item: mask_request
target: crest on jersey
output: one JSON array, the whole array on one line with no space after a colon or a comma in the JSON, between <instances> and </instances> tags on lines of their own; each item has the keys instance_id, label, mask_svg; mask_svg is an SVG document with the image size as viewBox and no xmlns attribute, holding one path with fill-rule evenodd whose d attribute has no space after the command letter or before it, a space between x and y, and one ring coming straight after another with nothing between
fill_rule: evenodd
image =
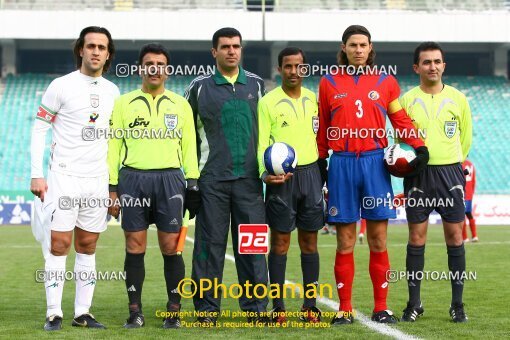
<instances>
[{"instance_id":1,"label":"crest on jersey","mask_svg":"<svg viewBox=\"0 0 510 340\"><path fill-rule=\"evenodd\" d=\"M90 103L93 108L97 108L99 105L99 95L95 94L91 94L90 97Z\"/></svg>"},{"instance_id":2,"label":"crest on jersey","mask_svg":"<svg viewBox=\"0 0 510 340\"><path fill-rule=\"evenodd\" d=\"M313 118L312 116L312 125L314 133L317 134L319 127L319 118L318 116L314 116Z\"/></svg>"},{"instance_id":3,"label":"crest on jersey","mask_svg":"<svg viewBox=\"0 0 510 340\"><path fill-rule=\"evenodd\" d=\"M173 130L177 127L178 123L178 116L175 114L165 114L165 124L168 130Z\"/></svg>"},{"instance_id":4,"label":"crest on jersey","mask_svg":"<svg viewBox=\"0 0 510 340\"><path fill-rule=\"evenodd\" d=\"M452 138L455 135L457 127L457 121L446 121L444 126L444 130L446 135L448 138Z\"/></svg>"},{"instance_id":5,"label":"crest on jersey","mask_svg":"<svg viewBox=\"0 0 510 340\"><path fill-rule=\"evenodd\" d=\"M370 99L374 101L379 99L380 97L379 93L377 91L373 90L374 91L370 91L368 94L369 99Z\"/></svg>"},{"instance_id":6,"label":"crest on jersey","mask_svg":"<svg viewBox=\"0 0 510 340\"><path fill-rule=\"evenodd\" d=\"M89 117L90 118L89 123L95 123L97 119L99 116L100 115L96 113L92 113Z\"/></svg>"},{"instance_id":7,"label":"crest on jersey","mask_svg":"<svg viewBox=\"0 0 510 340\"><path fill-rule=\"evenodd\" d=\"M337 215L338 213L338 211L336 207L334 206L332 206L329 210L329 216L332 216L333 217Z\"/></svg>"}]
</instances>

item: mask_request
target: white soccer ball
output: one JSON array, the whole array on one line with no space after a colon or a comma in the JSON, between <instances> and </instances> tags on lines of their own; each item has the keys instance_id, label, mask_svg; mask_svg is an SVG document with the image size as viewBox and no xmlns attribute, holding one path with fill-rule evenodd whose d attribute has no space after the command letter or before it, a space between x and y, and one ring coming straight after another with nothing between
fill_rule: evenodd
<instances>
[{"instance_id":1,"label":"white soccer ball","mask_svg":"<svg viewBox=\"0 0 510 340\"><path fill-rule=\"evenodd\" d=\"M404 143L396 144L389 147L386 151L384 157L384 163L387 169L393 176L400 177L404 177L413 171L415 169L409 165L416 157L416 153L412 147Z\"/></svg>"},{"instance_id":2,"label":"white soccer ball","mask_svg":"<svg viewBox=\"0 0 510 340\"><path fill-rule=\"evenodd\" d=\"M294 171L297 165L297 155L294 149L289 145L285 143L281 142L276 142L267 148L264 153L264 164L266 169L269 174L274 175L283 175Z\"/></svg>"}]
</instances>

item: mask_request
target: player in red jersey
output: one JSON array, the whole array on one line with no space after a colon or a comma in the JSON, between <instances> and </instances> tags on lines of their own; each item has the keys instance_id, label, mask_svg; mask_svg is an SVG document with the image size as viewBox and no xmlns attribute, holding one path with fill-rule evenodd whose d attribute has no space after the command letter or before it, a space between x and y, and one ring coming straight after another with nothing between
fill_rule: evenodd
<instances>
[{"instance_id":1,"label":"player in red jersey","mask_svg":"<svg viewBox=\"0 0 510 340\"><path fill-rule=\"evenodd\" d=\"M472 202L475 190L476 182L476 173L475 168L471 161L470 162L467 158L462 165L464 172L466 175L465 198L466 216L469 221L469 226L471 231L472 237L471 242L478 242L479 240L477 235L476 222L472 213ZM467 224L465 219L463 226L462 234L463 234L464 243L469 242L469 239L467 235Z\"/></svg>"},{"instance_id":2,"label":"player in red jersey","mask_svg":"<svg viewBox=\"0 0 510 340\"><path fill-rule=\"evenodd\" d=\"M385 130L387 116L404 141L416 149L417 157L412 163L416 174L423 169L428 161L428 150L419 136L410 119L400 105L398 99L400 92L398 84L393 76L382 73L365 72L374 69L374 52L369 31L364 26L352 25L343 32L341 49L338 62L340 66L347 66L347 72L341 72L335 75L326 75L321 79L319 89L319 129L317 137L319 160L323 182L327 179L329 192L328 213L328 223L337 225L337 250L334 270L340 302L339 314L331 321L333 325L351 324L353 320L351 300L354 271L354 261L353 252L356 241L356 223L361 217L367 220L367 239L370 250L370 259L369 270L373 285L374 305L372 320L381 323L394 323L398 320L387 307L386 302L388 287L385 274L390 268L386 246L387 229L388 219L397 217L392 206L393 194L389 174L383 164L384 149L388 144L386 136L380 132ZM328 149L334 150L327 170ZM349 68L357 70L355 74L349 74Z\"/></svg>"}]
</instances>

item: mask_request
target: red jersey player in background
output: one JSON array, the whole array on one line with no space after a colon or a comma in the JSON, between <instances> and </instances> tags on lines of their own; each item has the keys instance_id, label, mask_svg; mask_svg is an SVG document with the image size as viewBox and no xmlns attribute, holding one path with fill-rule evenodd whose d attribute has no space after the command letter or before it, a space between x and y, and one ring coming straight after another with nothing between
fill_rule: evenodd
<instances>
[{"instance_id":1,"label":"red jersey player in background","mask_svg":"<svg viewBox=\"0 0 510 340\"><path fill-rule=\"evenodd\" d=\"M359 243L362 244L363 244L364 234L365 236L366 231L367 223L366 225L366 220L362 218L360 221L360 230L358 234Z\"/></svg>"},{"instance_id":2,"label":"red jersey player in background","mask_svg":"<svg viewBox=\"0 0 510 340\"><path fill-rule=\"evenodd\" d=\"M341 50L338 55L338 64L347 68L346 72L340 72L334 75L329 74L321 78L319 89L319 128L317 138L319 157L318 161L323 181L327 180L329 193L328 212L328 223L337 225L337 250L334 270L340 302L339 311L332 321L332 325L352 324L354 319L351 301L354 272L354 261L353 252L356 241L356 223L361 217L367 220L367 240L370 250L369 270L373 285L374 305L372 320L381 323L394 323L398 320L387 307L388 283L385 276L390 267L386 245L388 219L397 217L391 203L393 196L390 175L383 165L384 149L388 144L386 137L374 132L385 131L387 115L393 126L405 138L400 138L416 150L417 158L411 163L415 170L413 174L422 170L428 162L428 151L409 118L398 102L400 90L397 82L393 76L373 71L375 53L372 47L370 32L364 26L354 25L349 27L343 32ZM327 170L327 161L329 148L333 150ZM354 69L354 74L348 71Z\"/></svg>"},{"instance_id":3,"label":"red jersey player in background","mask_svg":"<svg viewBox=\"0 0 510 340\"><path fill-rule=\"evenodd\" d=\"M479 240L477 236L476 223L474 217L472 213L472 202L475 190L476 182L476 173L474 165L467 158L462 164L463 169L466 176L465 197L465 208L466 216L469 221L469 226L471 231L472 237L471 242L478 242ZM467 233L467 224L465 219L463 226L463 230L462 232L464 243L469 242L469 239Z\"/></svg>"}]
</instances>

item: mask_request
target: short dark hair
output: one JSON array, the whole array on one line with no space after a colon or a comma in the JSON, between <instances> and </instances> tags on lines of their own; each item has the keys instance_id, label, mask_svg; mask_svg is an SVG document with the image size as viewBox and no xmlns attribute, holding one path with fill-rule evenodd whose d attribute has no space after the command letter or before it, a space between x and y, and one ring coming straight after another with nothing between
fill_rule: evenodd
<instances>
[{"instance_id":1,"label":"short dark hair","mask_svg":"<svg viewBox=\"0 0 510 340\"><path fill-rule=\"evenodd\" d=\"M417 46L414 52L414 56L413 63L416 65L420 64L419 63L420 52L426 51L439 50L441 53L442 59L444 63L444 52L442 48L438 43L430 41L426 41L428 42L424 42Z\"/></svg>"},{"instance_id":2,"label":"short dark hair","mask_svg":"<svg viewBox=\"0 0 510 340\"><path fill-rule=\"evenodd\" d=\"M242 43L242 38L241 34L237 29L230 27L225 27L218 30L213 34L212 43L213 48L217 48L218 46L218 42L220 37L226 37L231 38L236 37L238 36L240 40L240 43Z\"/></svg>"},{"instance_id":3,"label":"short dark hair","mask_svg":"<svg viewBox=\"0 0 510 340\"><path fill-rule=\"evenodd\" d=\"M89 33L97 33L104 34L108 39L108 47L109 57L106 61L103 67L103 72L107 72L113 60L115 53L115 49L114 45L113 40L110 33L106 28L97 26L90 26L83 29L80 33L79 37L74 43L73 51L75 58L77 68L80 69L82 65L82 58L80 55L80 51L84 46L85 40L85 36Z\"/></svg>"},{"instance_id":4,"label":"short dark hair","mask_svg":"<svg viewBox=\"0 0 510 340\"><path fill-rule=\"evenodd\" d=\"M166 57L167 61L167 65L168 63L169 65L170 59L169 51L162 45L158 43L150 43L143 46L142 47L139 53L138 62L139 65L142 65L143 58L146 54L151 53L158 54L162 54Z\"/></svg>"},{"instance_id":5,"label":"short dark hair","mask_svg":"<svg viewBox=\"0 0 510 340\"><path fill-rule=\"evenodd\" d=\"M296 47L286 47L279 53L278 58L278 66L280 67L282 66L283 58L287 56L301 54L303 61L304 65L306 62L306 57L304 53L300 48Z\"/></svg>"}]
</instances>

